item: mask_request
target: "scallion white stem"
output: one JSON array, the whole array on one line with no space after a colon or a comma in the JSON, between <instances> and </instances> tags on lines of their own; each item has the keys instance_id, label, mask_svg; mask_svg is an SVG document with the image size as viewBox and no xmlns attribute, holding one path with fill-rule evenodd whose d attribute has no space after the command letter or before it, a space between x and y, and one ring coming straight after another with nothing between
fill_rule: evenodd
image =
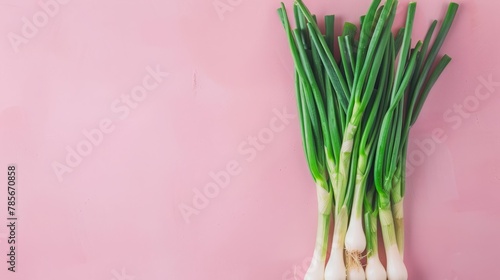
<instances>
[{"instance_id":1,"label":"scallion white stem","mask_svg":"<svg viewBox=\"0 0 500 280\"><path fill-rule=\"evenodd\" d=\"M365 251L366 245L366 239L363 227L362 217L363 213L363 204L366 182L366 175L365 173L368 160L364 154L360 152L357 167L356 181L354 193L353 202L348 229L346 235L345 243L347 263L347 275L349 280L365 280L365 274L361 262L361 254Z\"/></svg>"},{"instance_id":2,"label":"scallion white stem","mask_svg":"<svg viewBox=\"0 0 500 280\"><path fill-rule=\"evenodd\" d=\"M318 224L315 249L311 263L305 275L304 280L324 280L324 275L328 244L332 204L332 195L326 191L324 186L317 185L318 214Z\"/></svg>"},{"instance_id":3,"label":"scallion white stem","mask_svg":"<svg viewBox=\"0 0 500 280\"><path fill-rule=\"evenodd\" d=\"M402 195L402 183L403 185L401 174L402 163L400 162L397 169L393 179L393 187L391 193L392 207L392 211L394 219L395 227L396 238L399 251L402 257L404 257L404 240L405 242L404 235L404 198Z\"/></svg>"},{"instance_id":4,"label":"scallion white stem","mask_svg":"<svg viewBox=\"0 0 500 280\"><path fill-rule=\"evenodd\" d=\"M380 203L379 212L380 221L382 229L384 244L387 260L387 272L388 280L404 280L408 279L408 274L401 255L398 248L396 238L393 220L392 212L389 206L385 206L385 203Z\"/></svg>"},{"instance_id":5,"label":"scallion white stem","mask_svg":"<svg viewBox=\"0 0 500 280\"><path fill-rule=\"evenodd\" d=\"M387 280L387 275L385 269L382 264L379 257L378 250L378 230L377 223L378 213L377 209L373 212L367 209L364 218L365 224L365 228L367 239L367 264L365 270L366 280Z\"/></svg>"},{"instance_id":6,"label":"scallion white stem","mask_svg":"<svg viewBox=\"0 0 500 280\"><path fill-rule=\"evenodd\" d=\"M330 258L326 267L325 274L325 280L346 280L346 269L344 259L344 252L345 232L347 227L348 219L347 207L342 207L339 211L335 218L335 223L334 232L331 250L330 254Z\"/></svg>"}]
</instances>

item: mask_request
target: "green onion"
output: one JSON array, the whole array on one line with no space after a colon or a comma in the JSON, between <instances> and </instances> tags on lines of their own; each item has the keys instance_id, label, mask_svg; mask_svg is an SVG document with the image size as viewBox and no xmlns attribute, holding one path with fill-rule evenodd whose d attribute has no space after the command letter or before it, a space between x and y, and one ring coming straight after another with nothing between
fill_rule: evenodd
<instances>
[{"instance_id":1,"label":"green onion","mask_svg":"<svg viewBox=\"0 0 500 280\"><path fill-rule=\"evenodd\" d=\"M352 23L344 22L342 34L337 39L340 56L336 59L333 54L335 38L334 29L335 15L327 15L324 19L325 26L323 34L316 18L309 10L302 0L295 0L293 12L297 28L292 29L284 4L278 10L287 37L295 67L295 90L305 157L311 174L315 182L318 201L318 218L316 244L311 264L305 276L307 280L358 279L407 279L408 275L403 261L404 239L404 228L405 166L410 128L415 123L432 88L451 60L447 55L436 59L450 29L458 8L457 4L451 3L434 43L430 42L438 22L432 22L423 42L417 41L412 48L412 33L416 10L416 3L409 3L405 25L394 35L392 30L398 4L398 0L373 0L366 14L360 17L359 29ZM378 232L377 221L379 219L388 266L385 270L380 261L378 251ZM330 242L329 237L332 215L334 219L333 237ZM366 254L367 264L365 272L361 263ZM331 253L326 264L328 248Z\"/></svg>"}]
</instances>

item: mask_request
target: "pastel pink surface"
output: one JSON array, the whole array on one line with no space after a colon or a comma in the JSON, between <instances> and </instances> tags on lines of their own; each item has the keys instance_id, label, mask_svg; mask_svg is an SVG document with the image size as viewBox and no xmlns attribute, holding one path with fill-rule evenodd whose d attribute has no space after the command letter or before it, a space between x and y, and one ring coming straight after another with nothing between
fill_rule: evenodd
<instances>
[{"instance_id":1,"label":"pastel pink surface","mask_svg":"<svg viewBox=\"0 0 500 280\"><path fill-rule=\"evenodd\" d=\"M191 280L302 279L314 242L316 222L315 190L303 155L293 87L293 66L285 36L276 13L279 1L254 0L210 1L179 0L109 1L67 1L16 53L9 40L10 33L22 34L23 16L31 20L48 0L19 2L4 0L0 12L0 51L0 206L0 278L11 280L110 280ZM410 149L412 171L407 181L406 218L407 235L405 257L411 279L500 279L495 260L500 249L498 217L500 213L500 123L497 118L500 107L499 84L485 86L484 80L500 81L498 27L500 22L496 12L500 6L494 1L463 0L454 26L442 50L454 59L434 89L412 133ZM7 272L6 171L8 164L16 164L18 171L17 273ZM67 151L86 139L82 131L96 129L104 118L111 120L114 128L79 164L59 180L53 168L54 162L65 163ZM148 66L170 73L126 118L112 110L112 104L143 82ZM337 31L344 20L355 21L368 7L370 0L310 1L306 3L319 15L337 13ZM180 210L185 206L193 207L193 196L215 180L209 175L228 169L234 170L229 183L188 217ZM417 9L415 38L422 38L432 19L442 19L447 5L445 1L420 0ZM249 138L260 135L269 141L258 148L250 148ZM215 8L215 3L226 3L230 9L219 15ZM444 142L425 146L436 132ZM457 113L454 105L465 104L465 112ZM405 13L400 11L397 18L401 24ZM296 116L287 119L282 111ZM401 11L408 1L400 1Z\"/></svg>"}]
</instances>

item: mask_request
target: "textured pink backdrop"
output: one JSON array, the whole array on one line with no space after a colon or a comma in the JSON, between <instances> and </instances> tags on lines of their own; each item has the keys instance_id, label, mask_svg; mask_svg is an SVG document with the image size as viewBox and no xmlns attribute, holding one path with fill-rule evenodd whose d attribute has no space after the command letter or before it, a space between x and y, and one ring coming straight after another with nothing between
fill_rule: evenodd
<instances>
[{"instance_id":1,"label":"textured pink backdrop","mask_svg":"<svg viewBox=\"0 0 500 280\"><path fill-rule=\"evenodd\" d=\"M0 186L0 278L11 280L192 280L199 279L222 280L285 280L302 279L304 268L314 244L316 213L315 191L303 155L297 118L285 114L296 114L293 88L293 67L285 37L275 11L280 2L264 0L155 0L127 1L65 0L50 7L51 16L44 18L42 5L50 0L0 0ZM408 180L406 261L411 279L449 280L466 279L500 279L500 273L496 266L500 243L500 120L500 75L498 49L499 4L495 1L461 0L461 10L443 50L455 59L435 88L412 134L413 170ZM7 272L6 167L14 162L18 169L17 273ZM355 20L368 6L370 0L308 0L311 9L321 15L336 12L338 29L342 20ZM98 129L103 120L108 130L87 155L59 180L53 168L54 163L66 164L67 149L86 142L83 132ZM443 1L421 0L418 4L416 38L422 38L431 19L443 17L447 3ZM157 77L159 83L126 108L121 98L126 98L146 80L151 81L147 67L169 73L168 77ZM227 174L231 171L224 188L216 188L210 173ZM206 188L211 198L204 199L194 194ZM34 19L41 28L22 28ZM443 143L429 142L436 132ZM181 214L181 209L191 209L191 216ZM228 9L218 14L214 5ZM252 143L258 136L267 143ZM405 13L401 11L398 16L400 23Z\"/></svg>"}]
</instances>

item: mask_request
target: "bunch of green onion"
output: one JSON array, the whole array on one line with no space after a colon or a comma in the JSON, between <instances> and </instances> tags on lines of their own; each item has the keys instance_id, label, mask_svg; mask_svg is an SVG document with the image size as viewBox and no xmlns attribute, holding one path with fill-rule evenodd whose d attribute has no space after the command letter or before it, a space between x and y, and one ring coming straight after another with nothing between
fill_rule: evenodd
<instances>
[{"instance_id":1,"label":"bunch of green onion","mask_svg":"<svg viewBox=\"0 0 500 280\"><path fill-rule=\"evenodd\" d=\"M416 120L431 89L451 59L448 55L437 58L458 9L458 4L451 3L437 34L433 36L438 23L433 21L423 41L419 41L412 46L411 39L417 3L409 3L405 26L394 35L392 30L398 4L398 0L386 0L382 6L380 0L373 0L367 13L361 17L359 30L354 23L344 22L342 33L335 42L333 14L325 16L325 34L321 32L316 18L301 0L296 0L293 7L296 28L292 28L284 4L277 10L284 26L295 65L295 78L296 96L306 159L316 186L318 201L318 227L313 260L305 276L305 280L369 279L381 279L398 280L409 278L403 260L404 238L403 204L405 193L405 168L409 131ZM378 256L378 224L380 224L387 260L385 269ZM334 57L334 45L338 45L340 58ZM333 225L333 236L330 240L329 232ZM366 256L366 266L364 270L362 262Z\"/></svg>"}]
</instances>

